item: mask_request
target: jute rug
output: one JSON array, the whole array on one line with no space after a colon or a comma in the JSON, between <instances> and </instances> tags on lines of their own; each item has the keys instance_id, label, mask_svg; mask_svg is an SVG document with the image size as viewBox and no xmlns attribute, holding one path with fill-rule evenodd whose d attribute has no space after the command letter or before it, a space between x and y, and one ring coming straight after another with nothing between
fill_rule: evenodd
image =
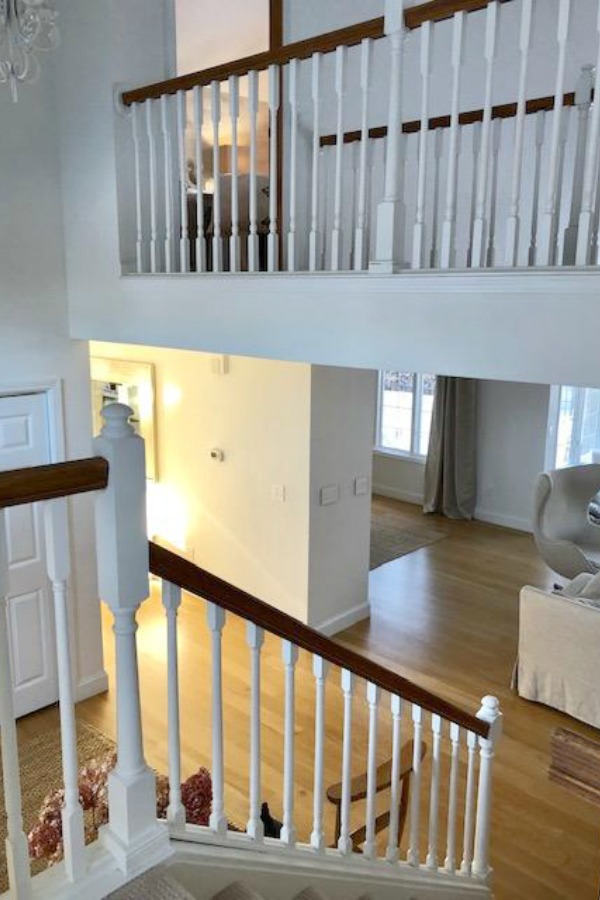
<instances>
[{"instance_id":1,"label":"jute rug","mask_svg":"<svg viewBox=\"0 0 600 900\"><path fill-rule=\"evenodd\" d=\"M19 746L24 828L26 835L36 822L42 804L48 793L62 785L62 759L59 727L55 727L43 733L32 737L20 735ZM114 742L90 725L80 722L77 727L78 735L78 755L80 768L95 759L100 760L114 750ZM6 836L6 822L4 800L4 789L0 778L0 893L8 888L4 843ZM33 862L32 870L35 874L45 869L46 865L43 860Z\"/></svg>"},{"instance_id":2,"label":"jute rug","mask_svg":"<svg viewBox=\"0 0 600 900\"><path fill-rule=\"evenodd\" d=\"M402 503L390 498L374 495L372 501L371 536L370 569L374 569L384 564L445 538L445 532L423 515L423 521L416 522L413 514L407 513Z\"/></svg>"}]
</instances>

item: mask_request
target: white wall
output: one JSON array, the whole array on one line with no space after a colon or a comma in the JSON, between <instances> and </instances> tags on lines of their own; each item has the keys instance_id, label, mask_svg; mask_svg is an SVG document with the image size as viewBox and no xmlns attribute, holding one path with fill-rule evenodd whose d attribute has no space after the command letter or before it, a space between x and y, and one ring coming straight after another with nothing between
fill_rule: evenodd
<instances>
[{"instance_id":1,"label":"white wall","mask_svg":"<svg viewBox=\"0 0 600 900\"><path fill-rule=\"evenodd\" d=\"M375 493L412 503L422 504L424 491L424 472L425 466L422 461L396 456L375 451L373 455L373 486Z\"/></svg>"},{"instance_id":2,"label":"white wall","mask_svg":"<svg viewBox=\"0 0 600 900\"><path fill-rule=\"evenodd\" d=\"M89 403L87 344L69 339L62 222L61 187L55 102L52 87L52 60L45 56L42 61L42 75L38 83L21 87L18 105L13 104L7 86L0 86L0 301L0 390L59 381L64 409L65 428L64 439L67 459L90 456L91 422ZM92 505L92 497L78 497L70 502L74 564L72 608L77 679L80 696L106 688L106 679L103 671L99 609L96 583Z\"/></svg>"}]
</instances>

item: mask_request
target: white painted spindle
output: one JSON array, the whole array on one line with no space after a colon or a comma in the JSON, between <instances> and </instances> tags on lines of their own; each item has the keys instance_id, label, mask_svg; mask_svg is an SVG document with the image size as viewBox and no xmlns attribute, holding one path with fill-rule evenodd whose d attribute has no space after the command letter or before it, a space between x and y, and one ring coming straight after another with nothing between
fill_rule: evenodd
<instances>
[{"instance_id":1,"label":"white painted spindle","mask_svg":"<svg viewBox=\"0 0 600 900\"><path fill-rule=\"evenodd\" d=\"M367 686L367 698L369 709L369 726L367 776L366 819L366 832L363 853L367 859L376 859L376 833L375 829L376 817L377 782L377 742L378 710L380 695L380 690L378 686L369 682Z\"/></svg>"},{"instance_id":2,"label":"white painted spindle","mask_svg":"<svg viewBox=\"0 0 600 900\"><path fill-rule=\"evenodd\" d=\"M230 250L229 268L231 272L238 272L240 268L239 202L239 163L238 140L239 108L239 78L235 75L231 75L228 82L229 86L229 110L231 133L231 172L230 177L231 231L229 244Z\"/></svg>"},{"instance_id":3,"label":"white painted spindle","mask_svg":"<svg viewBox=\"0 0 600 900\"><path fill-rule=\"evenodd\" d=\"M258 224L257 187L257 121L259 106L259 73L252 69L248 74L248 86L249 96L248 100L250 124L250 158L249 181L249 222L248 245L248 268L250 272L259 272L259 247Z\"/></svg>"},{"instance_id":4,"label":"white painted spindle","mask_svg":"<svg viewBox=\"0 0 600 900\"><path fill-rule=\"evenodd\" d=\"M412 268L417 269L423 268L424 258L425 215L429 128L429 110L431 67L432 61L432 21L426 21L421 27L420 67L421 81L421 110L419 140L416 211L413 239L413 245Z\"/></svg>"},{"instance_id":5,"label":"white painted spindle","mask_svg":"<svg viewBox=\"0 0 600 900\"><path fill-rule=\"evenodd\" d=\"M361 115L361 134L359 150L358 184L357 199L357 222L355 231L354 250L354 269L358 271L365 269L367 265L367 245L366 222L367 194L367 159L369 144L368 115L369 111L372 44L372 39L364 39L361 44L361 94L362 98Z\"/></svg>"},{"instance_id":6,"label":"white painted spindle","mask_svg":"<svg viewBox=\"0 0 600 900\"><path fill-rule=\"evenodd\" d=\"M204 229L204 170L202 137L204 117L203 88L197 85L193 89L195 161L196 173L196 209L197 231L195 247L196 265L196 272L206 272L206 249Z\"/></svg>"},{"instance_id":7,"label":"white painted spindle","mask_svg":"<svg viewBox=\"0 0 600 900\"><path fill-rule=\"evenodd\" d=\"M154 107L154 101L148 99L145 103L146 121L146 131L148 143L148 166L150 213L150 271L155 274L158 270L158 237L157 214L157 164L156 141L152 111Z\"/></svg>"},{"instance_id":8,"label":"white painted spindle","mask_svg":"<svg viewBox=\"0 0 600 900\"><path fill-rule=\"evenodd\" d=\"M188 209L187 201L188 181L186 143L186 129L187 119L186 102L187 96L185 91L179 90L176 95L177 134L180 194L180 230L179 253L179 267L181 272L189 272L189 242Z\"/></svg>"},{"instance_id":9,"label":"white painted spindle","mask_svg":"<svg viewBox=\"0 0 600 900\"><path fill-rule=\"evenodd\" d=\"M164 239L164 250L165 272L170 274L173 270L173 169L171 135L170 95L165 94L160 97L161 124L163 147L164 217L165 224Z\"/></svg>"},{"instance_id":10,"label":"white painted spindle","mask_svg":"<svg viewBox=\"0 0 600 900\"><path fill-rule=\"evenodd\" d=\"M499 171L499 161L501 141L501 128L502 120L498 118L493 121L492 130L492 151L490 171L490 197L488 227L488 235L486 253L486 263L487 267L493 267L495 263L496 253L496 226L498 193Z\"/></svg>"},{"instance_id":11,"label":"white painted spindle","mask_svg":"<svg viewBox=\"0 0 600 900\"><path fill-rule=\"evenodd\" d=\"M285 710L284 733L284 773L283 796L283 826L281 832L281 841L288 846L295 846L296 832L294 821L295 752L294 741L295 711L295 668L298 658L298 648L289 641L283 641L282 652L285 669Z\"/></svg>"},{"instance_id":12,"label":"white painted spindle","mask_svg":"<svg viewBox=\"0 0 600 900\"><path fill-rule=\"evenodd\" d=\"M253 623L247 622L247 640L251 653L251 702L250 743L250 806L247 833L256 841L261 841L264 836L264 825L261 819L261 651L264 641L264 630Z\"/></svg>"},{"instance_id":13,"label":"white painted spindle","mask_svg":"<svg viewBox=\"0 0 600 900\"><path fill-rule=\"evenodd\" d=\"M343 669L341 675L341 684L344 700L344 716L342 762L342 791L340 815L340 835L338 841L338 850L344 855L349 855L352 851L352 842L350 836L350 818L352 763L352 706L355 683L355 676L350 671Z\"/></svg>"},{"instance_id":14,"label":"white painted spindle","mask_svg":"<svg viewBox=\"0 0 600 900\"><path fill-rule=\"evenodd\" d=\"M432 736L432 769L430 791L429 824L429 842L426 860L427 868L437 870L438 866L438 834L439 812L440 784L441 748L442 728L442 718L434 713L431 718Z\"/></svg>"},{"instance_id":15,"label":"white painted spindle","mask_svg":"<svg viewBox=\"0 0 600 900\"><path fill-rule=\"evenodd\" d=\"M224 811L224 756L223 733L223 701L222 678L222 632L225 622L225 613L223 609L212 603L207 603L208 626L211 633L212 653L212 784L213 793L212 806L209 823L212 830L223 837L227 835L227 821Z\"/></svg>"},{"instance_id":16,"label":"white painted spindle","mask_svg":"<svg viewBox=\"0 0 600 900\"><path fill-rule=\"evenodd\" d=\"M316 271L319 263L321 236L319 226L319 202L320 198L319 185L319 166L321 154L319 125L320 119L320 76L322 64L322 53L316 53L312 56L311 79L311 88L313 119L312 134L312 161L311 184L311 225L309 239L309 271Z\"/></svg>"},{"instance_id":17,"label":"white painted spindle","mask_svg":"<svg viewBox=\"0 0 600 900\"><path fill-rule=\"evenodd\" d=\"M162 602L166 614L167 628L167 674L168 708L169 780L169 804L167 810L167 820L172 824L177 826L185 824L185 810L181 797L181 757L178 646L177 617L181 602L181 588L163 579L162 586Z\"/></svg>"},{"instance_id":18,"label":"white painted spindle","mask_svg":"<svg viewBox=\"0 0 600 900\"><path fill-rule=\"evenodd\" d=\"M296 58L289 61L288 72L288 89L290 128L289 175L289 218L287 248L287 269L292 272L296 270L297 263L296 256L297 205L298 175L297 167L298 149L298 68L299 62Z\"/></svg>"},{"instance_id":19,"label":"white painted spindle","mask_svg":"<svg viewBox=\"0 0 600 900\"><path fill-rule=\"evenodd\" d=\"M499 702L496 697L487 696L482 699L482 706L476 717L490 724L490 730L487 738L479 738L479 751L480 761L476 819L474 854L472 866L473 875L485 879L489 877L491 870L489 863L489 844L491 817L492 785L492 771L495 748L500 737L502 728L502 715L499 708Z\"/></svg>"},{"instance_id":20,"label":"white painted spindle","mask_svg":"<svg viewBox=\"0 0 600 900\"><path fill-rule=\"evenodd\" d=\"M30 900L32 895L30 867L27 838L24 832L22 810L22 799L17 734L13 698L13 681L10 663L7 609L9 601L9 572L5 510L0 507L0 740L2 756L2 770L7 837L5 843L6 863L9 885L13 897L19 900Z\"/></svg>"},{"instance_id":21,"label":"white painted spindle","mask_svg":"<svg viewBox=\"0 0 600 900\"><path fill-rule=\"evenodd\" d=\"M413 766L411 792L410 831L410 844L406 859L410 865L419 866L420 860L419 838L420 818L420 806L421 772L422 768L421 761L422 719L423 713L420 707L413 703L412 708L413 734Z\"/></svg>"},{"instance_id":22,"label":"white painted spindle","mask_svg":"<svg viewBox=\"0 0 600 900\"><path fill-rule=\"evenodd\" d=\"M596 24L598 52L595 70L594 99L585 160L581 210L579 223L576 262L579 266L586 265L593 261L591 254L591 244L596 186L598 182L598 157L600 145L600 1L599 3Z\"/></svg>"},{"instance_id":23,"label":"white painted spindle","mask_svg":"<svg viewBox=\"0 0 600 900\"><path fill-rule=\"evenodd\" d=\"M134 152L134 180L135 202L136 236L136 271L138 274L144 271L143 254L143 233L141 187L141 125L140 120L142 115L140 103L133 103L132 108L131 115L133 146Z\"/></svg>"},{"instance_id":24,"label":"white painted spindle","mask_svg":"<svg viewBox=\"0 0 600 900\"><path fill-rule=\"evenodd\" d=\"M558 59L550 151L550 158L548 166L547 189L543 213L541 218L536 265L548 266L554 264L556 259L556 237L559 200L559 176L563 117L563 103L565 83L567 46L568 40L571 5L571 0L559 0L558 23L557 29Z\"/></svg>"},{"instance_id":25,"label":"white painted spindle","mask_svg":"<svg viewBox=\"0 0 600 900\"><path fill-rule=\"evenodd\" d=\"M449 787L447 830L447 850L444 865L445 871L454 874L456 870L456 832L458 801L458 786L460 743L460 726L451 722L450 727L451 753L451 761Z\"/></svg>"},{"instance_id":26,"label":"white painted spindle","mask_svg":"<svg viewBox=\"0 0 600 900\"><path fill-rule=\"evenodd\" d=\"M475 775L476 761L477 735L469 731L467 735L467 749L468 753L467 766L467 778L465 796L465 805L463 839L463 855L460 870L463 875L470 876L472 867L475 818L475 805L476 779Z\"/></svg>"},{"instance_id":27,"label":"white painted spindle","mask_svg":"<svg viewBox=\"0 0 600 900\"><path fill-rule=\"evenodd\" d=\"M220 152L221 84L214 80L211 84L211 110L213 141L213 204L212 225L213 229L212 246L212 272L221 272L223 268L221 226L221 187Z\"/></svg>"},{"instance_id":28,"label":"white painted spindle","mask_svg":"<svg viewBox=\"0 0 600 900\"><path fill-rule=\"evenodd\" d=\"M326 680L329 667L328 663L318 656L313 656L313 672L315 679L315 746L314 769L313 810L313 828L310 839L311 847L320 852L324 852L326 844L323 822L324 792L324 754L325 732L325 700Z\"/></svg>"},{"instance_id":29,"label":"white painted spindle","mask_svg":"<svg viewBox=\"0 0 600 900\"><path fill-rule=\"evenodd\" d=\"M486 68L481 150L479 164L476 211L474 228L473 241L472 263L476 268L485 265L486 231L487 224L485 217L488 188L489 163L492 133L492 98L494 67L497 43L499 0L492 0L487 5L484 53Z\"/></svg>"},{"instance_id":30,"label":"white painted spindle","mask_svg":"<svg viewBox=\"0 0 600 900\"><path fill-rule=\"evenodd\" d=\"M532 10L533 0L522 0L519 46L520 56L520 66L517 111L515 122L515 129L509 214L507 220L505 258L506 265L512 267L517 265L520 223L520 209L526 112L527 94L527 83L532 31Z\"/></svg>"},{"instance_id":31,"label":"white painted spindle","mask_svg":"<svg viewBox=\"0 0 600 900\"><path fill-rule=\"evenodd\" d=\"M341 265L342 235L342 168L344 152L344 132L343 127L344 105L344 79L347 50L346 46L337 46L335 54L335 89L337 107L335 161L333 223L331 239L331 271L338 271Z\"/></svg>"},{"instance_id":32,"label":"white painted spindle","mask_svg":"<svg viewBox=\"0 0 600 900\"><path fill-rule=\"evenodd\" d=\"M63 833L65 867L69 881L78 881L84 876L86 869L85 857L84 818L79 796L76 717L73 686L74 682L72 665L67 586L70 573L68 510L66 497L44 502L44 522L47 570L53 593L56 637L56 655L58 671L62 764L65 797L61 816Z\"/></svg>"},{"instance_id":33,"label":"white painted spindle","mask_svg":"<svg viewBox=\"0 0 600 900\"><path fill-rule=\"evenodd\" d=\"M429 264L431 268L437 268L438 264L438 253L440 206L440 187L442 162L444 142L444 131L441 127L434 131L434 165L433 188L433 202L431 236L431 246Z\"/></svg>"},{"instance_id":34,"label":"white painted spindle","mask_svg":"<svg viewBox=\"0 0 600 900\"><path fill-rule=\"evenodd\" d=\"M456 203L457 189L459 146L459 126L461 77L465 23L465 12L461 10L455 13L453 17L452 62L452 96L447 179L444 219L442 229L440 268L451 268L455 262Z\"/></svg>"},{"instance_id":35,"label":"white painted spindle","mask_svg":"<svg viewBox=\"0 0 600 900\"><path fill-rule=\"evenodd\" d=\"M531 267L535 265L538 252L539 209L540 205L542 159L545 133L546 117L546 112L542 111L536 114L535 147L535 166L534 170L531 229L528 259L528 263Z\"/></svg>"},{"instance_id":36,"label":"white painted spindle","mask_svg":"<svg viewBox=\"0 0 600 900\"><path fill-rule=\"evenodd\" d=\"M479 161L481 149L481 138L482 126L481 122L475 122L472 127L472 136L471 155L472 163L471 170L472 174L471 183L471 197L469 227L469 242L467 250L467 267L472 267L474 233L476 212L477 194L477 182L479 167ZM462 138L459 132L459 143Z\"/></svg>"},{"instance_id":37,"label":"white painted spindle","mask_svg":"<svg viewBox=\"0 0 600 900\"><path fill-rule=\"evenodd\" d=\"M267 243L267 266L270 273L278 270L278 228L277 215L278 193L278 119L280 99L280 71L278 65L270 65L268 71L269 111L269 228Z\"/></svg>"},{"instance_id":38,"label":"white painted spindle","mask_svg":"<svg viewBox=\"0 0 600 900\"><path fill-rule=\"evenodd\" d=\"M565 231L563 249L562 265L574 265L576 262L579 220L581 215L583 200L583 187L590 108L591 107L594 81L593 66L587 65L582 68L575 92L575 103L577 111L577 133L569 223Z\"/></svg>"},{"instance_id":39,"label":"white painted spindle","mask_svg":"<svg viewBox=\"0 0 600 900\"><path fill-rule=\"evenodd\" d=\"M390 818L388 836L388 845L386 851L386 859L390 862L397 862L399 858L399 835L400 793L401 731L402 699L398 696L392 694L391 699L392 727L392 759L390 801Z\"/></svg>"}]
</instances>

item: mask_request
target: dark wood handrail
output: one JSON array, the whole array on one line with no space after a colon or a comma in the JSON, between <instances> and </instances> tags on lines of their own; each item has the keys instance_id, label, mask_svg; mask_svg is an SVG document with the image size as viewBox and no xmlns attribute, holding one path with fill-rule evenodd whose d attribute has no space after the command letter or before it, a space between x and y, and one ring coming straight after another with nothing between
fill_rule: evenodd
<instances>
[{"instance_id":1,"label":"dark wood handrail","mask_svg":"<svg viewBox=\"0 0 600 900\"><path fill-rule=\"evenodd\" d=\"M334 51L338 46L354 46L366 38L381 39L385 34L383 16L339 29L216 66L124 92L121 100L125 106L151 99L157 99L166 94L172 94L182 90L187 91L196 86L206 86L215 81L224 81L231 76L244 76L251 70L262 71L273 65L284 65L293 59L307 59L317 52L325 53ZM490 0L431 0L405 10L405 24L410 31L417 28L427 21L441 21L462 10L468 13L484 9ZM504 4L513 0L498 0Z\"/></svg>"},{"instance_id":2,"label":"dark wood handrail","mask_svg":"<svg viewBox=\"0 0 600 900\"><path fill-rule=\"evenodd\" d=\"M488 724L397 674L328 638L285 613L260 600L197 566L165 548L150 541L149 547L151 572L175 585L257 625L265 630L293 643L297 646L357 675L377 685L382 689L420 706L485 738L489 732Z\"/></svg>"},{"instance_id":3,"label":"dark wood handrail","mask_svg":"<svg viewBox=\"0 0 600 900\"><path fill-rule=\"evenodd\" d=\"M101 457L89 458L15 470L0 472L0 508L53 499L106 488L108 481L109 462Z\"/></svg>"},{"instance_id":4,"label":"dark wood handrail","mask_svg":"<svg viewBox=\"0 0 600 900\"><path fill-rule=\"evenodd\" d=\"M527 101L525 114L529 115L554 109L555 97L552 95ZM492 119L505 119L517 116L518 103L513 103L492 106ZM468 125L483 121L484 113L483 109L462 112L459 116L459 122L461 126ZM441 128L449 128L451 124L451 116L446 115L429 119L428 129L433 130ZM421 120L414 120L403 123L402 130L405 134L417 133L421 131ZM387 136L387 126L380 126L369 129L368 135L369 139L380 139ZM344 143L352 143L362 140L362 134L360 130L345 132L343 139ZM336 134L331 134L320 137L320 146L334 146L338 143ZM571 107L575 106L575 92L570 92L563 95L563 107Z\"/></svg>"}]
</instances>

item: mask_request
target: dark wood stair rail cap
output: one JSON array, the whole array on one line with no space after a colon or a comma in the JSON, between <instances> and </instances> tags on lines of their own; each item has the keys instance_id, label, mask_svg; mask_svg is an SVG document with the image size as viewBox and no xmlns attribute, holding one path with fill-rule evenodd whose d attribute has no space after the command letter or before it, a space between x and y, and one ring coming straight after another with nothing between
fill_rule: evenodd
<instances>
[{"instance_id":1,"label":"dark wood stair rail cap","mask_svg":"<svg viewBox=\"0 0 600 900\"><path fill-rule=\"evenodd\" d=\"M334 51L338 46L354 46L366 38L379 39L384 38L384 17L379 17L339 29L213 67L123 92L121 99L125 106L151 99L157 99L164 95L190 90L196 86L206 86L215 81L224 81L232 75L242 76L253 70L262 71L273 65L284 65L292 59L307 59L317 52L325 53ZM427 21L439 21L449 18L459 11L472 12L486 8L490 0L431 0L405 10L405 24L410 31L417 28ZM513 0L498 0L504 4Z\"/></svg>"},{"instance_id":2,"label":"dark wood stair rail cap","mask_svg":"<svg viewBox=\"0 0 600 900\"><path fill-rule=\"evenodd\" d=\"M488 736L490 725L397 674L328 638L281 611L237 588L155 543L150 542L150 571L173 584L257 625L311 653L315 654L341 668L346 669L387 691L428 710L484 738Z\"/></svg>"},{"instance_id":3,"label":"dark wood stair rail cap","mask_svg":"<svg viewBox=\"0 0 600 900\"><path fill-rule=\"evenodd\" d=\"M15 470L0 473L0 508L53 499L107 488L109 463L102 457L89 458Z\"/></svg>"}]
</instances>

